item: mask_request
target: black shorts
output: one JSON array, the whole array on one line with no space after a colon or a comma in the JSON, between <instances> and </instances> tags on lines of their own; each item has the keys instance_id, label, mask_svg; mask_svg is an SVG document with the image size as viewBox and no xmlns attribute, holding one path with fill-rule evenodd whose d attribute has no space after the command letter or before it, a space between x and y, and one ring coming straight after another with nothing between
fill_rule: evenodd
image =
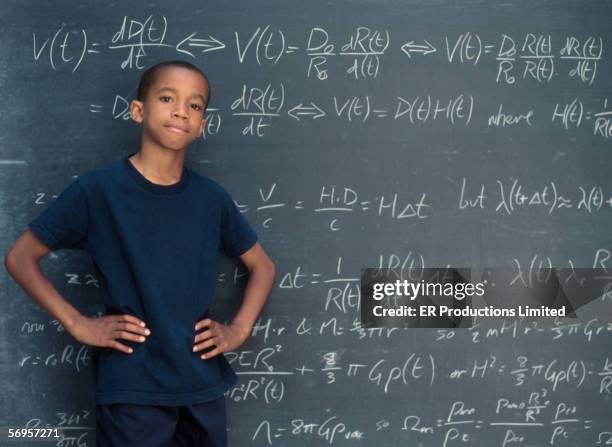
<instances>
[{"instance_id":1,"label":"black shorts","mask_svg":"<svg viewBox=\"0 0 612 447\"><path fill-rule=\"evenodd\" d=\"M114 404L96 405L96 447L181 447L185 446L194 447L227 447L227 438L225 396L212 401L184 406L162 406L118 403Z\"/></svg>"}]
</instances>

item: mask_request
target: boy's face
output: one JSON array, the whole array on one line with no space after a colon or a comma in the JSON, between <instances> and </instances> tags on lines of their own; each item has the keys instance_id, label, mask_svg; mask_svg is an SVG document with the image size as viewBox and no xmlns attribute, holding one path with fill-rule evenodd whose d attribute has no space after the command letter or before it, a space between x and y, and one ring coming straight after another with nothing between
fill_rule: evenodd
<instances>
[{"instance_id":1,"label":"boy's face","mask_svg":"<svg viewBox=\"0 0 612 447\"><path fill-rule=\"evenodd\" d=\"M132 120L142 124L142 144L150 144L170 150L183 150L192 142L201 135L206 122L203 111L207 105L205 101L208 87L203 77L197 72L180 67L166 67L160 72L143 101L133 100L130 105Z\"/></svg>"}]
</instances>

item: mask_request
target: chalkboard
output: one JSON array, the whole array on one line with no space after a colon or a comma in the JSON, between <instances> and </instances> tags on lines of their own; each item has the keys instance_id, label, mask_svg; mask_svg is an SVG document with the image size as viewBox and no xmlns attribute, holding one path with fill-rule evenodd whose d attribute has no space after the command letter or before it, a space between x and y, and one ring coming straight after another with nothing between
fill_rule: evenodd
<instances>
[{"instance_id":1,"label":"chalkboard","mask_svg":"<svg viewBox=\"0 0 612 447\"><path fill-rule=\"evenodd\" d=\"M604 268L612 266L612 112L611 93L612 3L604 1L317 1L43 2L6 0L1 4L2 89L5 109L1 127L0 225L4 253L27 226L78 174L128 155L139 148L139 127L130 119L128 106L143 70L161 60L182 59L200 66L212 82L212 97L204 136L187 149L187 166L221 183L236 200L278 269L273 291L249 340L235 352L226 354L239 376L239 383L227 392L229 445L274 446L591 446L612 444L612 299L607 293L577 310L577 318L508 322L501 319L479 319L471 329L364 329L359 322L360 273L363 268L416 266L505 267L527 272L538 266ZM95 446L95 415L90 349L74 340L24 293L5 271L0 276L2 347L1 422L3 428L64 426L63 446ZM61 250L43 259L42 268L63 295L86 315L101 314L104 293L89 256L83 251ZM220 257L213 317L228 322L239 306L246 270L239 262Z\"/></svg>"}]
</instances>

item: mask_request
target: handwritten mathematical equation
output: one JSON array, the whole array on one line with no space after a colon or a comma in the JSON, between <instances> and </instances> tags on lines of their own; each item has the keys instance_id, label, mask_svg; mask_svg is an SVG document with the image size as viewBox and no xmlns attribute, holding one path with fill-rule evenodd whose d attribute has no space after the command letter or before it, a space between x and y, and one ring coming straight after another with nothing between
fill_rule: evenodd
<instances>
[{"instance_id":1,"label":"handwritten mathematical equation","mask_svg":"<svg viewBox=\"0 0 612 447\"><path fill-rule=\"evenodd\" d=\"M314 121L321 118L325 121L333 117L347 122L367 122L373 120L389 119L412 126L425 124L434 121L443 121L452 126L474 127L479 122L474 120L474 115L478 110L475 98L471 95L460 94L450 98L443 98L430 95L396 96L394 103L389 106L375 105L375 98L370 95L346 97L332 96L329 104L324 105L307 100L297 101L286 108L286 89L282 81L277 88L269 84L262 88L242 84L240 94L231 102L228 113L222 108L207 108L207 122L202 135L202 139L222 133L225 113L244 122L240 133L247 136L266 137L268 127L273 127L274 120L286 117L301 123L307 119ZM575 98L566 103L557 103L541 122L540 126L552 124L567 130L584 127L588 122L592 123L591 134L604 139L612 139L612 110L608 110L608 101L605 97L597 110L590 108L581 99ZM480 122L483 128L504 128L513 126L534 127L539 116L533 110L511 113L504 109L504 104L500 104L495 114L488 111ZM109 111L114 120L130 120L130 100L117 94ZM104 104L90 103L89 112L99 114L104 112L105 108Z\"/></svg>"},{"instance_id":2,"label":"handwritten mathematical equation","mask_svg":"<svg viewBox=\"0 0 612 447\"><path fill-rule=\"evenodd\" d=\"M235 52L239 63L244 63L247 56L253 57L258 65L276 65L283 58L300 56L306 59L306 77L325 81L330 75L329 61L339 58L346 62L344 72L355 79L379 77L381 60L390 50L404 55L406 65L418 63L417 58L445 57L449 64L472 64L476 66L489 56L497 63L495 82L513 85L519 77L540 83L550 82L557 74L557 64L564 62L570 65L566 75L590 86L594 82L603 53L603 40L601 36L590 36L580 39L574 36L564 36L554 41L552 35L543 33L525 33L519 37L501 34L491 41L478 33L464 32L453 37L445 35L438 43L433 39L399 40L395 47L391 49L391 32L387 29L377 29L366 26L357 26L340 42L333 41L328 31L321 27L311 27L303 42L292 42L286 32L269 24L258 26L252 31L242 32L234 31L233 47L205 31L198 31L196 25L182 37L170 43L166 41L169 25L167 17L151 15L143 19L125 16L119 21L118 29L108 43L89 38L85 27L79 29L68 27L64 22L51 34L39 36L33 31L33 58L38 61L45 52L54 71L65 64L75 72L86 58L107 51L123 51L128 54L121 63L121 69L143 69L147 63L146 59L154 48L173 48L177 53L196 58L195 53L211 53L230 49Z\"/></svg>"}]
</instances>

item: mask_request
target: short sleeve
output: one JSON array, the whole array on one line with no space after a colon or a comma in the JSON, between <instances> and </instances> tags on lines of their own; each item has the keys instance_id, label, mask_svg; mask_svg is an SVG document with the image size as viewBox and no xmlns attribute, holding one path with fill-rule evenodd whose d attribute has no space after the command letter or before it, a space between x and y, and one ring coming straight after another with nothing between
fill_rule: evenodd
<instances>
[{"instance_id":1,"label":"short sleeve","mask_svg":"<svg viewBox=\"0 0 612 447\"><path fill-rule=\"evenodd\" d=\"M257 242L257 234L245 218L240 212L230 195L224 191L223 196L223 205L221 223L221 236L220 251L225 255L229 257L238 257L250 249Z\"/></svg>"},{"instance_id":2,"label":"short sleeve","mask_svg":"<svg viewBox=\"0 0 612 447\"><path fill-rule=\"evenodd\" d=\"M29 223L29 229L52 251L64 248L75 249L84 249L86 245L89 220L89 214L87 198L83 189L77 178L55 199L52 204L35 219Z\"/></svg>"}]
</instances>

